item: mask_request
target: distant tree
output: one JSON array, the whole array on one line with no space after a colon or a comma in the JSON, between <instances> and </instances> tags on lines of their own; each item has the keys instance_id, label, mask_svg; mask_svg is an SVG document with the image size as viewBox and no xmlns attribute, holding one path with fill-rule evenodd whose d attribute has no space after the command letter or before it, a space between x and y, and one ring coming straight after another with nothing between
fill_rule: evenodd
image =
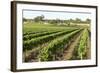
<instances>
[{"instance_id":1,"label":"distant tree","mask_svg":"<svg viewBox=\"0 0 100 73\"><path fill-rule=\"evenodd\" d=\"M61 22L61 20L57 18L56 20L56 24L62 23Z\"/></svg>"},{"instance_id":2,"label":"distant tree","mask_svg":"<svg viewBox=\"0 0 100 73\"><path fill-rule=\"evenodd\" d=\"M58 22L55 20L50 20L51 25L52 24L56 24Z\"/></svg>"},{"instance_id":3,"label":"distant tree","mask_svg":"<svg viewBox=\"0 0 100 73\"><path fill-rule=\"evenodd\" d=\"M77 18L76 18L75 22L77 23L81 22L81 19Z\"/></svg>"},{"instance_id":4,"label":"distant tree","mask_svg":"<svg viewBox=\"0 0 100 73\"><path fill-rule=\"evenodd\" d=\"M43 21L44 17L44 15L40 15L42 16L38 16L34 18L35 23L36 22Z\"/></svg>"},{"instance_id":5,"label":"distant tree","mask_svg":"<svg viewBox=\"0 0 100 73\"><path fill-rule=\"evenodd\" d=\"M41 15L40 18L41 21L43 21L44 17L44 15Z\"/></svg>"},{"instance_id":6,"label":"distant tree","mask_svg":"<svg viewBox=\"0 0 100 73\"><path fill-rule=\"evenodd\" d=\"M58 19L49 20L50 25L51 24L57 25L62 22L61 21L61 20L57 18Z\"/></svg>"},{"instance_id":7,"label":"distant tree","mask_svg":"<svg viewBox=\"0 0 100 73\"><path fill-rule=\"evenodd\" d=\"M70 18L69 20L65 20L64 22L69 26L70 26Z\"/></svg>"},{"instance_id":8,"label":"distant tree","mask_svg":"<svg viewBox=\"0 0 100 73\"><path fill-rule=\"evenodd\" d=\"M73 22L75 21L72 19L70 19L70 23Z\"/></svg>"},{"instance_id":9,"label":"distant tree","mask_svg":"<svg viewBox=\"0 0 100 73\"><path fill-rule=\"evenodd\" d=\"M26 22L28 20L25 18L23 18L23 21Z\"/></svg>"},{"instance_id":10,"label":"distant tree","mask_svg":"<svg viewBox=\"0 0 100 73\"><path fill-rule=\"evenodd\" d=\"M88 18L87 17L86 22L90 24L91 23L91 19Z\"/></svg>"},{"instance_id":11,"label":"distant tree","mask_svg":"<svg viewBox=\"0 0 100 73\"><path fill-rule=\"evenodd\" d=\"M69 19L68 21L68 26L70 26L70 22L71 23Z\"/></svg>"}]
</instances>

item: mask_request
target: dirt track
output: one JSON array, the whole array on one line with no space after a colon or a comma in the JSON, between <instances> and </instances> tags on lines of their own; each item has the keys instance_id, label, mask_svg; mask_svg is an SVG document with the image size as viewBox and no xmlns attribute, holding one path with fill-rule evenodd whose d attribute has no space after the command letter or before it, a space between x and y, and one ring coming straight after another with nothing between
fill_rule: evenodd
<instances>
[{"instance_id":1,"label":"dirt track","mask_svg":"<svg viewBox=\"0 0 100 73\"><path fill-rule=\"evenodd\" d=\"M74 41L70 43L72 44L68 45L70 46L66 48L63 55L63 60L68 60L72 57L74 50L75 47L78 43L80 39L81 33L83 32L78 33L76 36L75 35L73 39Z\"/></svg>"}]
</instances>

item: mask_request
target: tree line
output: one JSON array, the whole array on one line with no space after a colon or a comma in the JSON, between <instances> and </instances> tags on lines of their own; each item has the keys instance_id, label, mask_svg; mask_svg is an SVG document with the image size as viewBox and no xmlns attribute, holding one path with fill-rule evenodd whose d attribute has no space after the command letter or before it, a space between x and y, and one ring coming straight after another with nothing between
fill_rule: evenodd
<instances>
[{"instance_id":1,"label":"tree line","mask_svg":"<svg viewBox=\"0 0 100 73\"><path fill-rule=\"evenodd\" d=\"M79 18L74 19L70 19L62 20L58 18L54 19L45 19L45 16L43 15L38 16L34 17L36 18L30 19L23 18L23 21L29 21L40 22L44 22L54 24L65 24L63 23L71 25L69 24L71 23L86 23L90 24L91 23L91 19L88 18L85 20L84 21Z\"/></svg>"}]
</instances>

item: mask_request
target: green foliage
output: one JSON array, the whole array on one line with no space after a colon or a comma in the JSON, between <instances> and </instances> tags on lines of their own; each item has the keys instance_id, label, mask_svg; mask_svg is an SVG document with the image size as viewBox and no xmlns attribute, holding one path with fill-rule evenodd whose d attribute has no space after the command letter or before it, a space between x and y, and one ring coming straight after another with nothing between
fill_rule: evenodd
<instances>
[{"instance_id":1,"label":"green foliage","mask_svg":"<svg viewBox=\"0 0 100 73\"><path fill-rule=\"evenodd\" d=\"M31 39L36 37L37 38L38 37L47 35L59 32L60 31L49 31L40 33L30 34L23 37L24 42L25 41L28 40L32 40Z\"/></svg>"},{"instance_id":2,"label":"green foliage","mask_svg":"<svg viewBox=\"0 0 100 73\"><path fill-rule=\"evenodd\" d=\"M35 18L34 17L34 21L33 19L31 23L28 19L28 22L25 22L23 26L23 49L24 53L26 51L32 50L33 51L34 49L36 53L37 51L38 53L39 54L35 56L37 57L38 55L38 58L40 61L51 61L56 60L57 57L60 53L60 55L63 54L65 46L66 45L67 45L70 41L77 33L81 31L81 30L79 29L83 27L71 26L71 22L75 23L76 21L76 20L71 20L73 19L67 20L63 20L57 19L53 21L54 20L48 20L48 21L46 24L43 16L40 16ZM76 52L77 58L82 59L83 59L86 54L86 50L87 46L86 43L88 35L85 35L89 33L87 33L87 29L85 29L83 33L79 42L79 45L77 47L77 54ZM65 23L63 24L68 26L57 26L59 25L58 24L64 25L61 23ZM78 18L77 21L77 23L81 22L80 18L79 20ZM38 50L35 50L35 49L39 48ZM88 20L87 20L88 22L90 21ZM42 24L39 23L42 22ZM55 25L53 24L57 24L57 25Z\"/></svg>"},{"instance_id":3,"label":"green foliage","mask_svg":"<svg viewBox=\"0 0 100 73\"><path fill-rule=\"evenodd\" d=\"M53 39L66 34L71 32L77 29L70 29L72 30L68 30L56 33L48 35L42 36L43 37L38 37L34 39L28 40L23 42L23 47L24 49L23 50L29 49L28 50L32 49L32 48L37 46L43 43L47 42L51 40L53 40Z\"/></svg>"},{"instance_id":4,"label":"green foliage","mask_svg":"<svg viewBox=\"0 0 100 73\"><path fill-rule=\"evenodd\" d=\"M87 18L85 22L89 24L91 23L91 19L89 19Z\"/></svg>"},{"instance_id":5,"label":"green foliage","mask_svg":"<svg viewBox=\"0 0 100 73\"><path fill-rule=\"evenodd\" d=\"M34 18L34 21L37 22L43 21L44 17L44 15L40 15L42 16L38 16Z\"/></svg>"},{"instance_id":6,"label":"green foliage","mask_svg":"<svg viewBox=\"0 0 100 73\"><path fill-rule=\"evenodd\" d=\"M39 22L35 22L29 23L28 22L24 24L23 29L24 32L22 33L25 35L33 33L33 34L38 33L44 32L47 31L57 31L58 30L59 31L71 29L75 29L77 27L73 27L59 26L48 23L49 24L40 24Z\"/></svg>"},{"instance_id":7,"label":"green foliage","mask_svg":"<svg viewBox=\"0 0 100 73\"><path fill-rule=\"evenodd\" d=\"M84 59L84 58L86 54L87 44L88 34L88 30L86 29L84 30L79 43L78 50L78 58L80 59Z\"/></svg>"},{"instance_id":8,"label":"green foliage","mask_svg":"<svg viewBox=\"0 0 100 73\"><path fill-rule=\"evenodd\" d=\"M53 59L58 51L60 54L62 50L62 52L63 52L65 44L67 44L74 35L80 31L81 30L75 30L77 31L70 32L70 33L65 35L62 37L56 39L52 41L49 45L45 47L41 50L40 49L39 59L42 61L49 61L53 60Z\"/></svg>"},{"instance_id":9,"label":"green foliage","mask_svg":"<svg viewBox=\"0 0 100 73\"><path fill-rule=\"evenodd\" d=\"M26 22L28 20L25 18L23 18L23 21Z\"/></svg>"}]
</instances>

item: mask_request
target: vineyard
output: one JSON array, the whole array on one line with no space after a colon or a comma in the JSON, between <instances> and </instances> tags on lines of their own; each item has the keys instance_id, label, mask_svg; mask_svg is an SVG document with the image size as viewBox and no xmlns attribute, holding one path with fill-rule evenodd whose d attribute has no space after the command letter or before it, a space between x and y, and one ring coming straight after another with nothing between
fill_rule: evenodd
<instances>
[{"instance_id":1,"label":"vineyard","mask_svg":"<svg viewBox=\"0 0 100 73\"><path fill-rule=\"evenodd\" d=\"M35 22L33 26L32 23L27 23L22 27L24 27L23 32L24 30L23 35L23 62L31 62L48 61L55 61L72 60L78 60L89 59L92 58L88 55L90 55L90 33L91 33L88 27L71 26L59 26L53 25L47 24L49 25L41 24L41 25L36 23Z\"/></svg>"}]
</instances>

